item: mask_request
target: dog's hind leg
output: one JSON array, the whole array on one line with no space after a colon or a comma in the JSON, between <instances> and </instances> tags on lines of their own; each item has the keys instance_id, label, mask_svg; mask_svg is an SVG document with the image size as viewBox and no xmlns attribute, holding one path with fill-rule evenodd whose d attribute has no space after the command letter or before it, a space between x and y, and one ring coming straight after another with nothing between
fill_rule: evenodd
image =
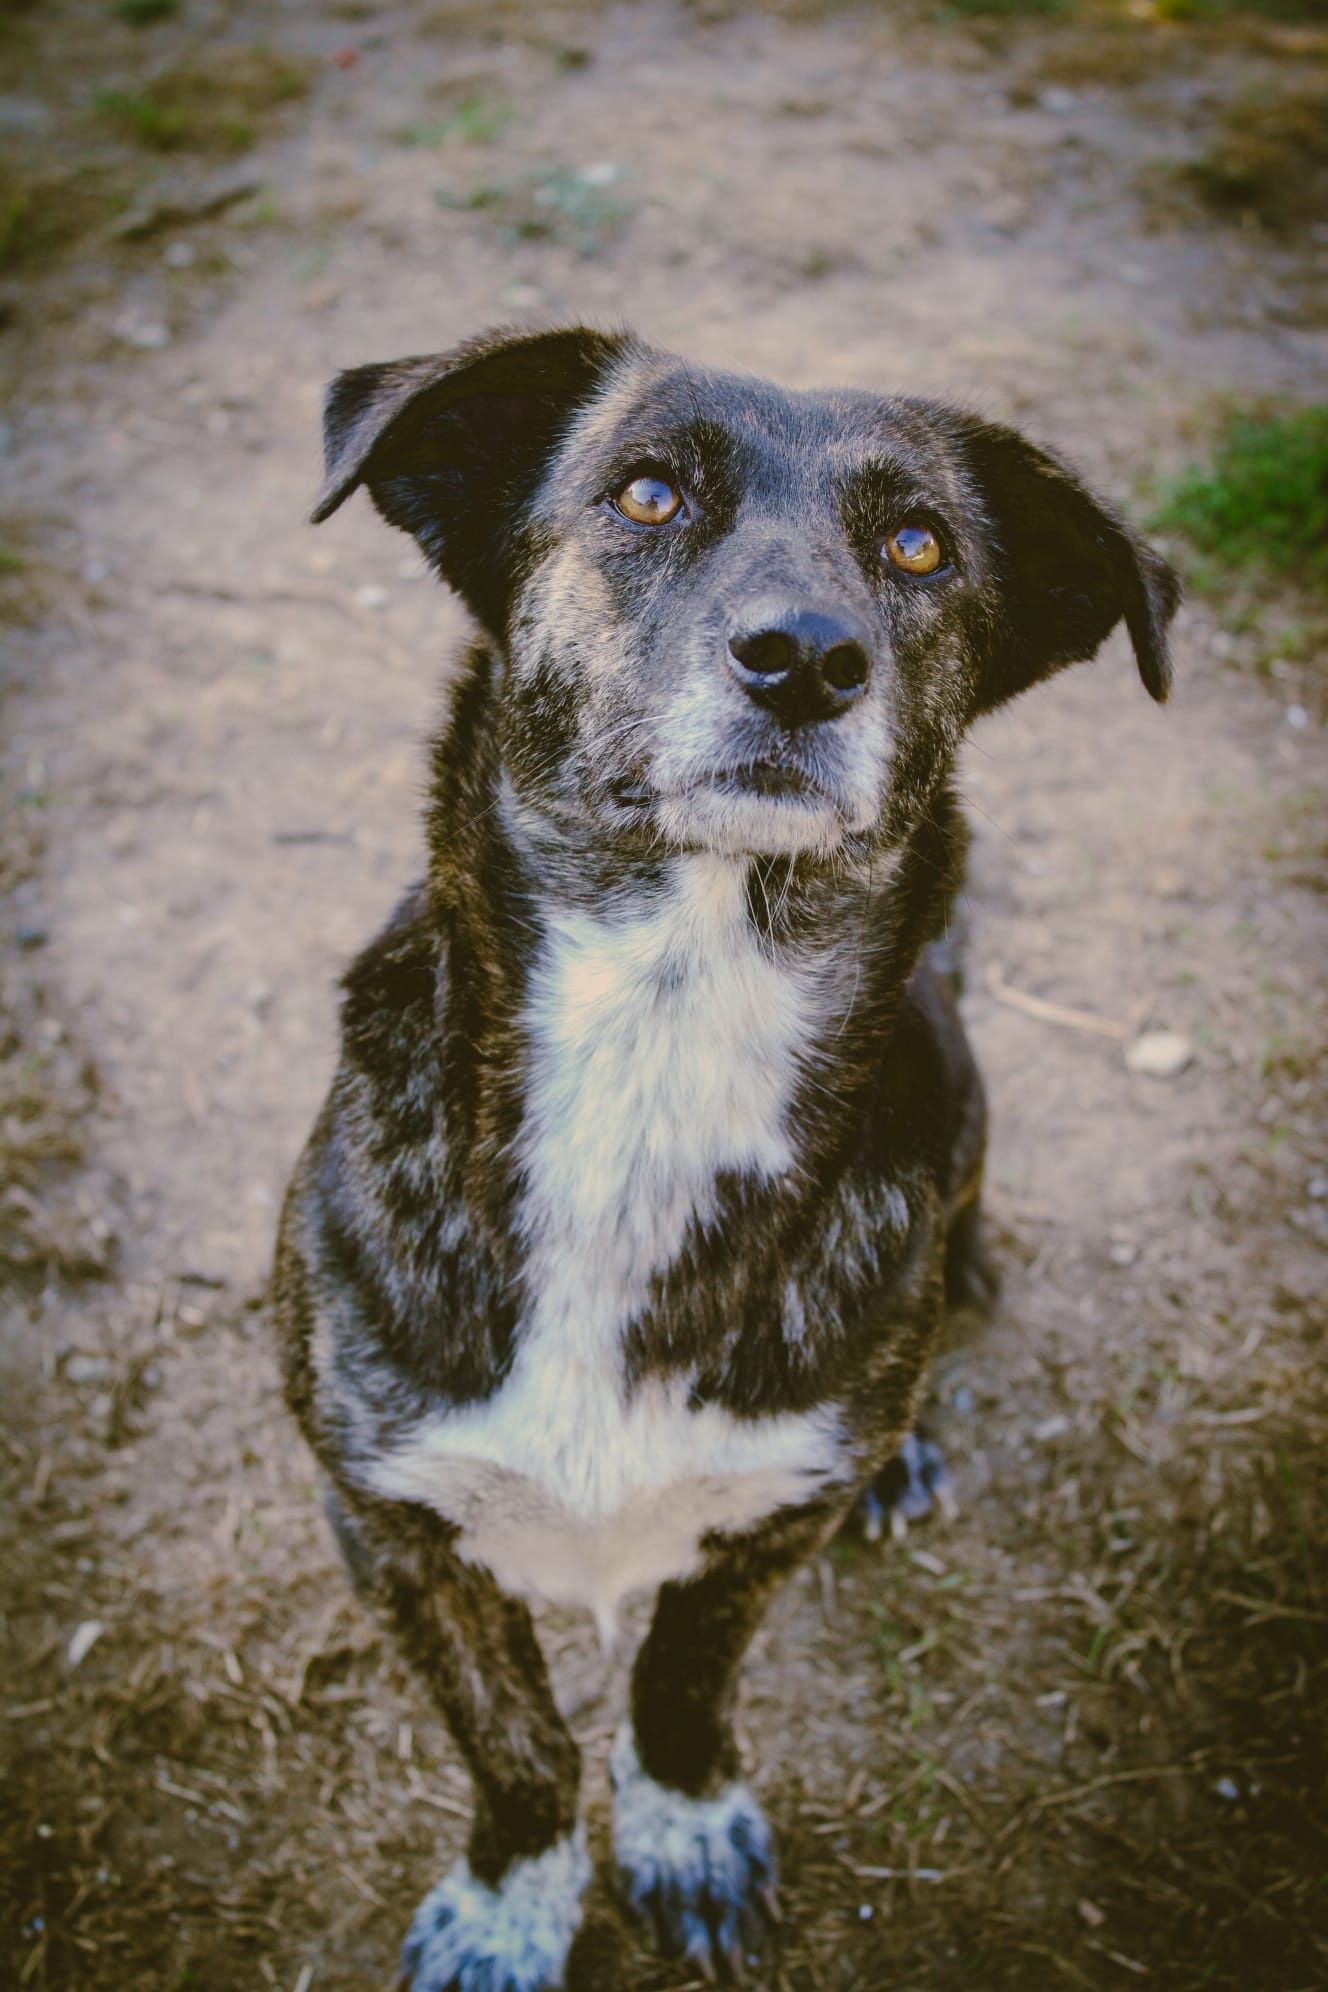
<instances>
[{"instance_id":1,"label":"dog's hind leg","mask_svg":"<svg viewBox=\"0 0 1328 1992\"><path fill-rule=\"evenodd\" d=\"M626 1896L670 1955L683 1955L710 1976L717 1964L740 1972L744 1953L759 1945L774 1907L776 1868L769 1824L742 1776L730 1714L737 1674L744 1651L779 1586L837 1523L840 1507L823 1502L776 1517L754 1532L717 1543L697 1577L662 1586L652 1625L633 1667L629 1720L616 1738L611 1755L614 1855Z\"/></svg>"},{"instance_id":2,"label":"dog's hind leg","mask_svg":"<svg viewBox=\"0 0 1328 1992\"><path fill-rule=\"evenodd\" d=\"M421 1508L355 1502L353 1509L337 1502L336 1527L358 1586L375 1605L440 1708L474 1781L476 1813L467 1853L420 1903L405 1943L401 1969L411 1992L439 1992L483 1986L486 1992L541 1992L563 1985L567 1955L579 1923L591 1864L579 1818L579 1752L555 1705L531 1616L523 1603L504 1592L487 1571L456 1556L448 1529Z\"/></svg>"},{"instance_id":3,"label":"dog's hind leg","mask_svg":"<svg viewBox=\"0 0 1328 1992\"><path fill-rule=\"evenodd\" d=\"M945 1289L947 1305L952 1308L971 1307L981 1311L989 1310L998 1296L1000 1284L998 1271L984 1244L980 1185L956 1209L950 1221L945 1248Z\"/></svg>"}]
</instances>

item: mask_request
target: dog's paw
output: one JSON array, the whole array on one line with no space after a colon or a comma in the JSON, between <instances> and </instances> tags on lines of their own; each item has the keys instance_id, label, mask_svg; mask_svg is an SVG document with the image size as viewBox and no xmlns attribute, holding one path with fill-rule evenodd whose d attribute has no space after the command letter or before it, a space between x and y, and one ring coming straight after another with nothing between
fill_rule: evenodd
<instances>
[{"instance_id":1,"label":"dog's paw","mask_svg":"<svg viewBox=\"0 0 1328 1992\"><path fill-rule=\"evenodd\" d=\"M609 1766L613 1784L613 1847L621 1882L632 1908L651 1925L666 1954L684 1957L711 1980L719 1967L740 1978L746 1953L759 1949L769 1921L776 1919L775 1864L769 1824L746 1784L737 1780L712 1799L695 1799L659 1784L642 1769L629 1728L623 1728L614 1743Z\"/></svg>"},{"instance_id":2,"label":"dog's paw","mask_svg":"<svg viewBox=\"0 0 1328 1992\"><path fill-rule=\"evenodd\" d=\"M904 1537L909 1524L938 1511L948 1520L957 1513L957 1505L942 1451L932 1440L912 1432L903 1440L898 1454L881 1471L861 1496L858 1509L864 1533L871 1542L879 1539L887 1526L896 1539Z\"/></svg>"},{"instance_id":3,"label":"dog's paw","mask_svg":"<svg viewBox=\"0 0 1328 1992\"><path fill-rule=\"evenodd\" d=\"M567 1955L581 1919L582 1898L592 1871L582 1828L540 1856L514 1863L497 1887L490 1888L476 1878L463 1858L420 1903L402 1950L402 1983L412 1992L549 1992L563 1985Z\"/></svg>"}]
</instances>

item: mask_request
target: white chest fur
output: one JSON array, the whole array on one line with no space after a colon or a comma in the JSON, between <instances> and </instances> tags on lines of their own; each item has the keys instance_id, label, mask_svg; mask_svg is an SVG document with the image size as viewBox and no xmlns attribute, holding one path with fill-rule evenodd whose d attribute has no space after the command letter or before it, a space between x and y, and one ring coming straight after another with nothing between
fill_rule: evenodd
<instances>
[{"instance_id":1,"label":"white chest fur","mask_svg":"<svg viewBox=\"0 0 1328 1992\"><path fill-rule=\"evenodd\" d=\"M607 920L572 912L552 916L527 1015L531 1061L520 1155L529 1298L512 1372L492 1399L429 1419L372 1470L378 1492L426 1502L460 1526L462 1552L489 1565L508 1588L594 1609L604 1626L620 1596L692 1568L705 1531L748 1525L781 1504L804 1497L847 1462L834 1408L743 1422L712 1406L689 1409L687 1377L624 1392L620 1354L623 1332L647 1300L651 1279L677 1255L690 1223L713 1214L715 1175L725 1169L777 1176L793 1164L785 1120L802 1053L813 1039L818 994L809 981L763 954L746 918L743 866L724 858L680 858L670 888L648 914Z\"/></svg>"}]
</instances>

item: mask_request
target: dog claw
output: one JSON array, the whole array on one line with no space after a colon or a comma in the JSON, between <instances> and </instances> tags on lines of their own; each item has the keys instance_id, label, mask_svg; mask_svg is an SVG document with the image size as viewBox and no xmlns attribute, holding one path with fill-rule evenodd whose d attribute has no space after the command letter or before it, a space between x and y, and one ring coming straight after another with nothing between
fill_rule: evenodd
<instances>
[{"instance_id":1,"label":"dog claw","mask_svg":"<svg viewBox=\"0 0 1328 1992\"><path fill-rule=\"evenodd\" d=\"M683 1961L695 1967L709 1984L717 1984L717 1979L708 1931L701 1930L689 1939L682 1953Z\"/></svg>"}]
</instances>

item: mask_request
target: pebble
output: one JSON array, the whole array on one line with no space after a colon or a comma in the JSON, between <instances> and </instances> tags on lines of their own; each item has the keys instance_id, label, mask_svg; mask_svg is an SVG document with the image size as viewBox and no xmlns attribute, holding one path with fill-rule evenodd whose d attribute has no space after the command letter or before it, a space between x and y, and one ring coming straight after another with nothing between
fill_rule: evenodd
<instances>
[{"instance_id":1,"label":"pebble","mask_svg":"<svg viewBox=\"0 0 1328 1992\"><path fill-rule=\"evenodd\" d=\"M1218 1796L1229 1802L1236 1802L1240 1797L1240 1790L1235 1780L1228 1776L1223 1776L1215 1781L1213 1789Z\"/></svg>"},{"instance_id":2,"label":"pebble","mask_svg":"<svg viewBox=\"0 0 1328 1992\"><path fill-rule=\"evenodd\" d=\"M1070 1428L1070 1419L1063 1414L1054 1414L1039 1423L1033 1430L1033 1437L1042 1444L1064 1435Z\"/></svg>"},{"instance_id":3,"label":"pebble","mask_svg":"<svg viewBox=\"0 0 1328 1992\"><path fill-rule=\"evenodd\" d=\"M166 325L159 321L140 321L128 319L119 319L112 328L116 336L124 343L140 351L157 351L166 347L170 340L170 332Z\"/></svg>"},{"instance_id":4,"label":"pebble","mask_svg":"<svg viewBox=\"0 0 1328 1992\"><path fill-rule=\"evenodd\" d=\"M1120 1240L1110 1246L1108 1255L1112 1263L1121 1267L1131 1266L1138 1260L1138 1247L1129 1241Z\"/></svg>"},{"instance_id":5,"label":"pebble","mask_svg":"<svg viewBox=\"0 0 1328 1992\"><path fill-rule=\"evenodd\" d=\"M951 1399L951 1405L954 1411L961 1415L970 1415L976 1408L976 1399L974 1393L968 1385L960 1385L953 1391Z\"/></svg>"},{"instance_id":6,"label":"pebble","mask_svg":"<svg viewBox=\"0 0 1328 1992\"><path fill-rule=\"evenodd\" d=\"M1178 1076L1192 1062L1193 1048L1188 1039L1176 1032L1160 1030L1143 1033L1127 1046L1124 1056L1127 1068L1133 1073L1165 1080Z\"/></svg>"},{"instance_id":7,"label":"pebble","mask_svg":"<svg viewBox=\"0 0 1328 1992\"><path fill-rule=\"evenodd\" d=\"M104 1624L95 1618L81 1622L68 1643L67 1656L70 1667L77 1667L87 1655L102 1636L105 1630Z\"/></svg>"},{"instance_id":8,"label":"pebble","mask_svg":"<svg viewBox=\"0 0 1328 1992\"><path fill-rule=\"evenodd\" d=\"M1287 725L1298 731L1305 730L1309 723L1309 714L1307 708L1295 702L1286 709L1285 718Z\"/></svg>"},{"instance_id":9,"label":"pebble","mask_svg":"<svg viewBox=\"0 0 1328 1992\"><path fill-rule=\"evenodd\" d=\"M1317 1201L1328 1199L1328 1177L1316 1176L1308 1181L1306 1193L1310 1200Z\"/></svg>"},{"instance_id":10,"label":"pebble","mask_svg":"<svg viewBox=\"0 0 1328 1992\"><path fill-rule=\"evenodd\" d=\"M621 168L617 163L610 160L602 160L587 164L578 170L575 177L582 184L589 187L606 187L615 183L621 175Z\"/></svg>"},{"instance_id":11,"label":"pebble","mask_svg":"<svg viewBox=\"0 0 1328 1992\"><path fill-rule=\"evenodd\" d=\"M1040 107L1056 115L1067 115L1077 110L1079 101L1077 94L1072 90L1058 86L1052 86L1043 90L1039 99Z\"/></svg>"},{"instance_id":12,"label":"pebble","mask_svg":"<svg viewBox=\"0 0 1328 1992\"><path fill-rule=\"evenodd\" d=\"M63 1368L64 1377L70 1382L77 1384L92 1384L105 1382L111 1376L111 1365L102 1358L81 1354L74 1354L67 1359Z\"/></svg>"},{"instance_id":13,"label":"pebble","mask_svg":"<svg viewBox=\"0 0 1328 1992\"><path fill-rule=\"evenodd\" d=\"M196 251L193 245L187 241L178 240L168 244L163 253L163 261L167 267L177 271L191 267L196 259Z\"/></svg>"}]
</instances>

